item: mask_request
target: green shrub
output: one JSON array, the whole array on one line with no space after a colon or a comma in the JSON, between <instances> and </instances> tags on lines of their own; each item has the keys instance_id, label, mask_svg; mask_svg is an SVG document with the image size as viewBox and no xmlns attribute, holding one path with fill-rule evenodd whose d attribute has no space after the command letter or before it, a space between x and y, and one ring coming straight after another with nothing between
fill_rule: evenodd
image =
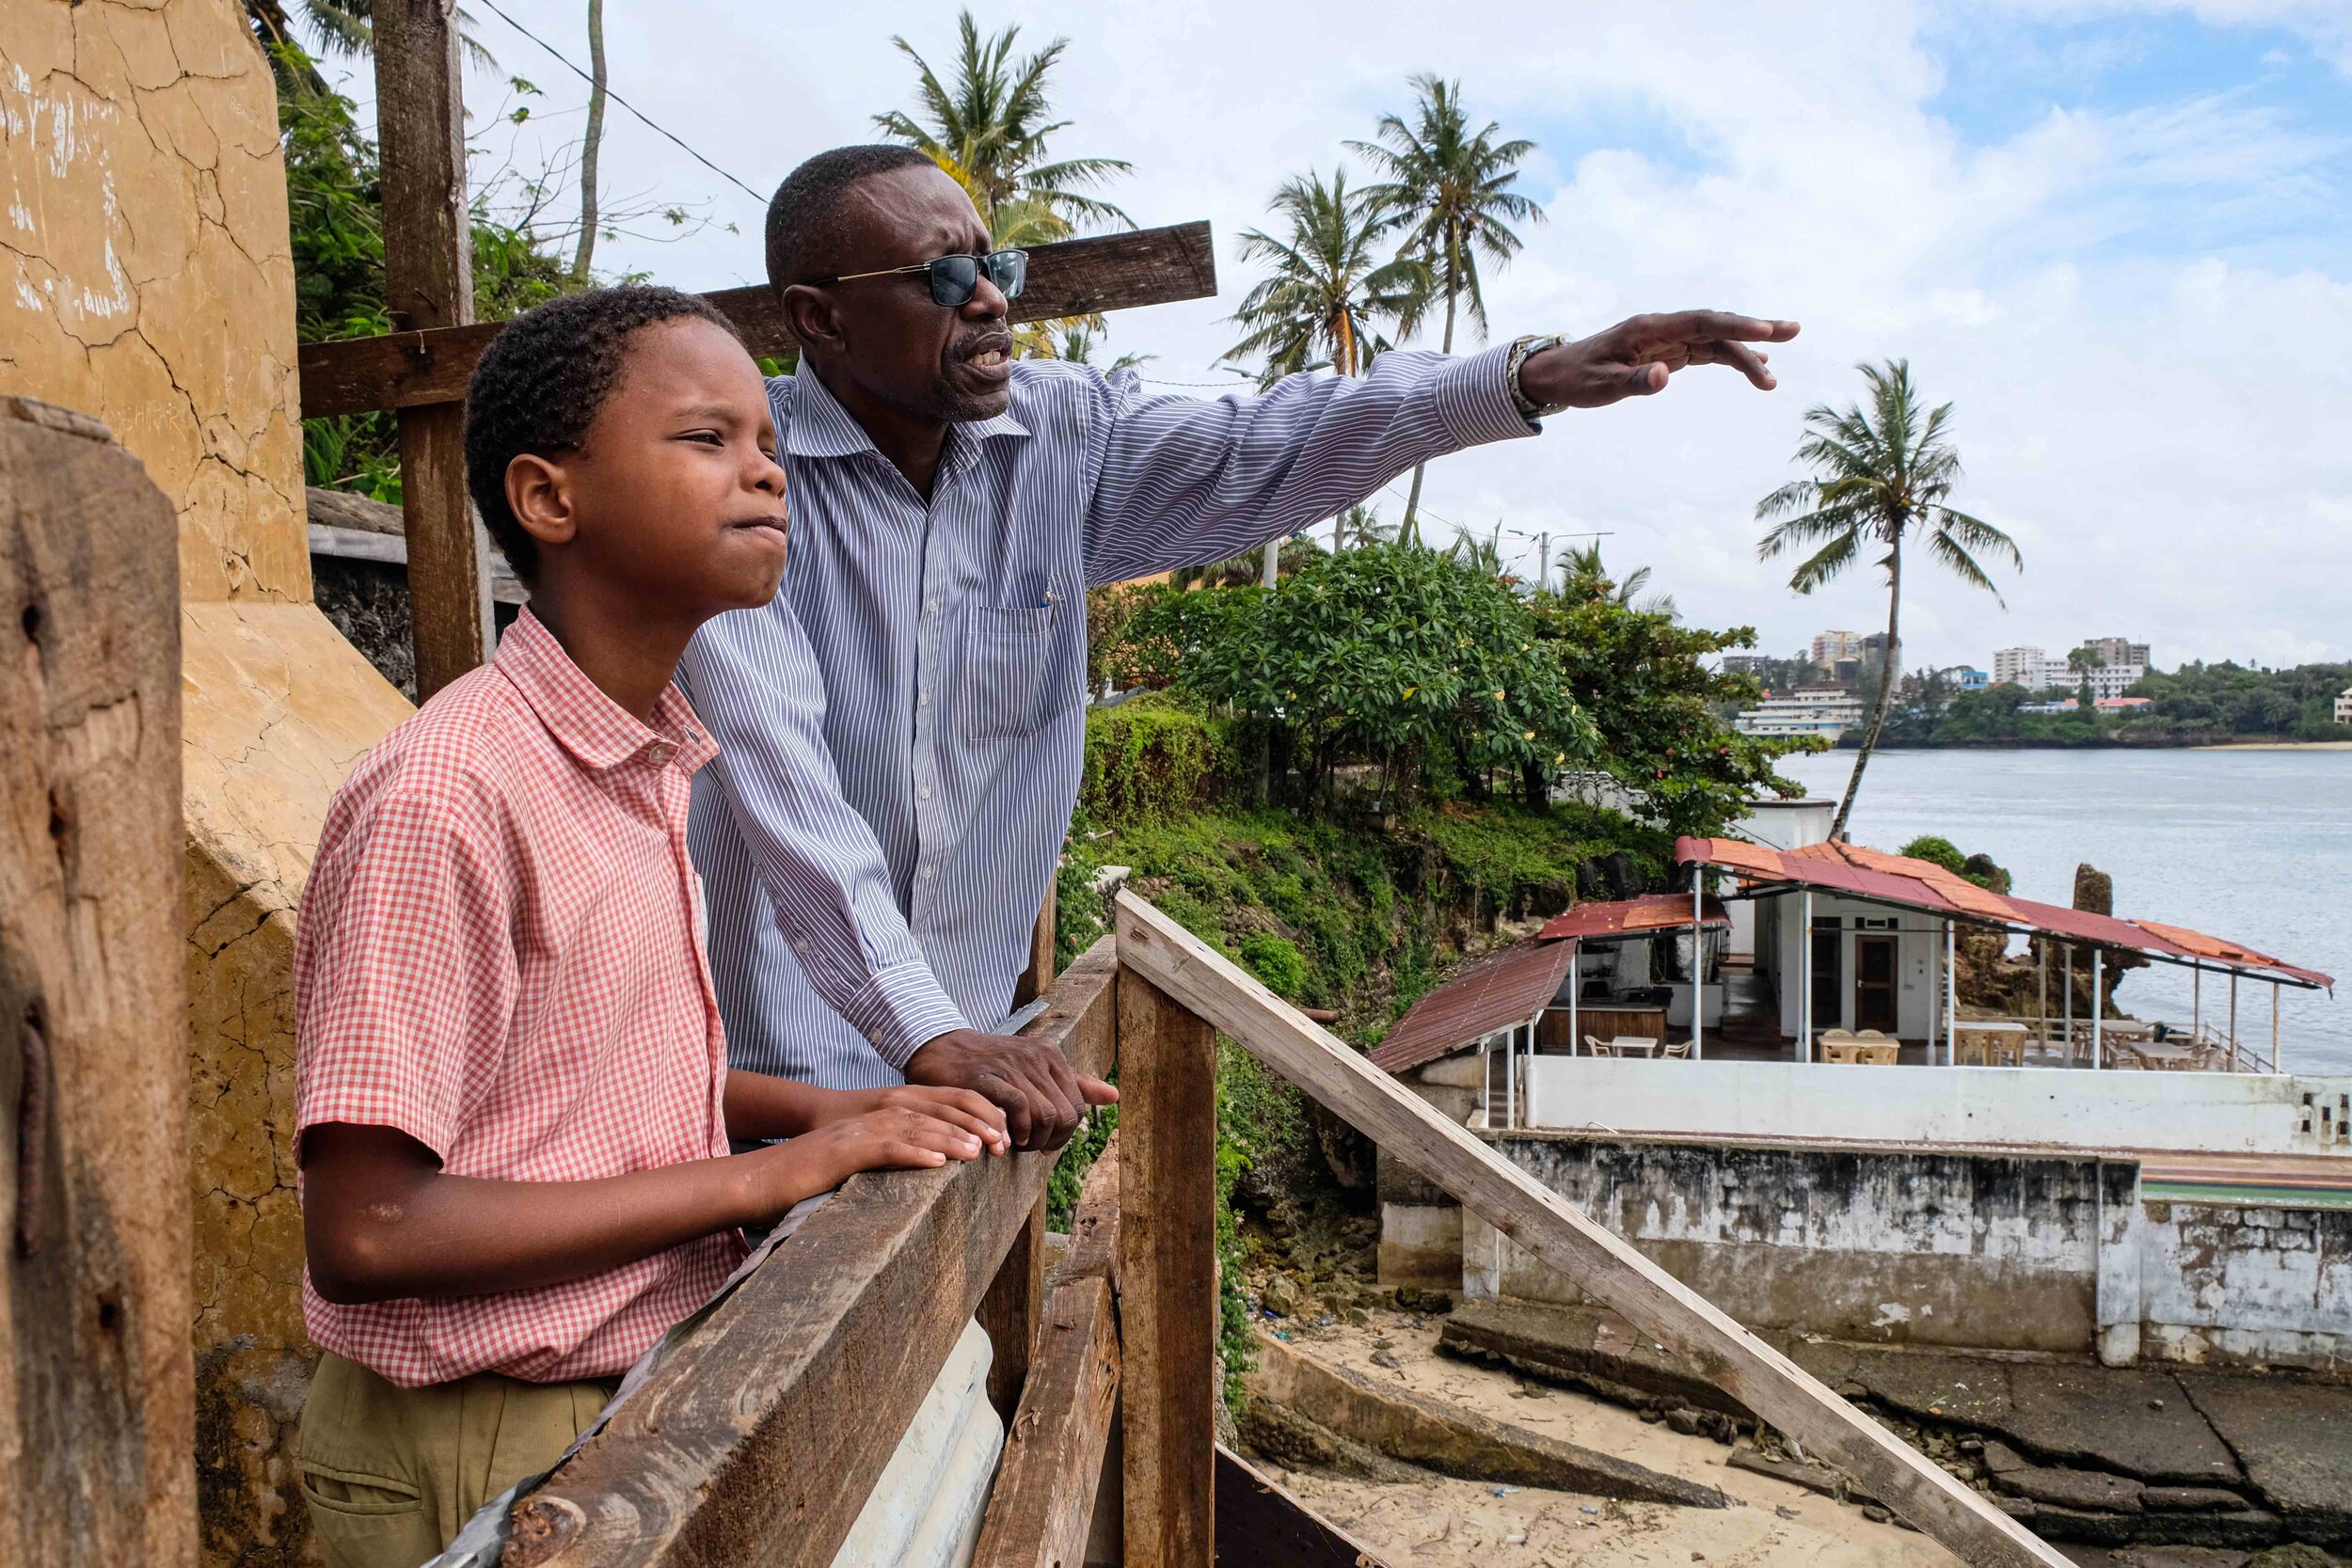
<instances>
[{"instance_id":1,"label":"green shrub","mask_svg":"<svg viewBox=\"0 0 2352 1568\"><path fill-rule=\"evenodd\" d=\"M1903 846L1899 852L1904 857L1929 862L1957 875L1963 872L1965 860L1959 848L1947 838L1931 834L1917 837Z\"/></svg>"},{"instance_id":2,"label":"green shrub","mask_svg":"<svg viewBox=\"0 0 2352 1568\"><path fill-rule=\"evenodd\" d=\"M1222 791L1233 768L1228 727L1175 695L1146 692L1116 706L1090 711L1086 722L1085 765L1080 789L1080 807L1088 821L1099 827L1117 828L1188 816L1209 807Z\"/></svg>"},{"instance_id":3,"label":"green shrub","mask_svg":"<svg viewBox=\"0 0 2352 1568\"><path fill-rule=\"evenodd\" d=\"M1241 946L1241 961L1258 980L1278 995L1287 999L1298 997L1306 980L1306 961L1295 942L1269 932L1253 932L1245 938Z\"/></svg>"}]
</instances>

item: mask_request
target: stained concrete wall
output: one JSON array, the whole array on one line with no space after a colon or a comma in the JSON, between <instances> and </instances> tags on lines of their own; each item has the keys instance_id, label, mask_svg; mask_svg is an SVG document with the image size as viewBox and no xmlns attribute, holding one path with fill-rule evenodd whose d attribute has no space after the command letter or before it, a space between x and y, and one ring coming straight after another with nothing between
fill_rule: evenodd
<instances>
[{"instance_id":1,"label":"stained concrete wall","mask_svg":"<svg viewBox=\"0 0 2352 1568\"><path fill-rule=\"evenodd\" d=\"M310 1561L306 1521L287 1462L313 1354L299 1329L300 1226L292 1191L292 919L331 789L409 706L312 607L302 502L292 269L273 82L233 0L7 0L0 14L0 388L102 416L178 508L183 606L183 797L200 1508L207 1561L256 1564Z\"/></svg>"},{"instance_id":2,"label":"stained concrete wall","mask_svg":"<svg viewBox=\"0 0 2352 1568\"><path fill-rule=\"evenodd\" d=\"M2352 1375L2352 1210L2149 1201L2137 1236L2141 1352L2151 1359L2206 1365L2290 1367L2338 1376Z\"/></svg>"},{"instance_id":3,"label":"stained concrete wall","mask_svg":"<svg viewBox=\"0 0 2352 1568\"><path fill-rule=\"evenodd\" d=\"M2137 1195L2137 1167L2079 1157L2026 1157L1988 1152L1917 1153L1590 1138L1538 1133L1494 1138L1496 1150L1746 1324L1853 1341L2082 1353L2099 1343L2101 1234L2130 1212ZM1578 1289L1468 1212L1463 1212L1463 1286L1467 1295L1576 1303Z\"/></svg>"}]
</instances>

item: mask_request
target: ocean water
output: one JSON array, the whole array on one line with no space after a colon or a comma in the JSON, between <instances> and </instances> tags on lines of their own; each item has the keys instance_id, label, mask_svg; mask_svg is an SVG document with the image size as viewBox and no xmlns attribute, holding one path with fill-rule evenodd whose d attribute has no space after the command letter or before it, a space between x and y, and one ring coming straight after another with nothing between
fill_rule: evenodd
<instances>
[{"instance_id":1,"label":"ocean water","mask_svg":"<svg viewBox=\"0 0 2352 1568\"><path fill-rule=\"evenodd\" d=\"M2086 861L2113 877L2116 914L2191 927L2339 978L2338 994L2284 989L2280 1007L2281 1063L2287 1070L2352 1073L2352 752L1938 750L1883 752L1870 761L1848 832L1854 842L1892 851L1919 833L1941 833L1966 853L1986 852L2011 873L2017 895L2071 905L2074 867ZM2130 973L2117 992L2119 1006L2137 1018L2187 1021L2191 997L2190 972L2159 964ZM1852 752L1789 758L1783 768L1817 796L1838 797L1851 769ZM2239 1037L2266 1054L2270 1031L2271 986L2239 982ZM2205 1017L2226 1010L2227 980L2207 973L2201 987Z\"/></svg>"}]
</instances>

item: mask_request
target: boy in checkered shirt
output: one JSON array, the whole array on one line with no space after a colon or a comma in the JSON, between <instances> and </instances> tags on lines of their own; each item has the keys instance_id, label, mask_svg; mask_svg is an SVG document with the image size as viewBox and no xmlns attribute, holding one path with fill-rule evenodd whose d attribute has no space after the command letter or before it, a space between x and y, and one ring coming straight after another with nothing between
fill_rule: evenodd
<instances>
[{"instance_id":1,"label":"boy in checkered shirt","mask_svg":"<svg viewBox=\"0 0 2352 1568\"><path fill-rule=\"evenodd\" d=\"M690 777L716 750L670 680L690 636L712 614L768 602L786 556L785 482L761 375L723 318L699 298L633 286L566 298L518 317L486 350L469 388L466 455L475 505L533 596L487 665L450 685L369 754L331 802L301 911L295 958L306 1324L324 1354L303 1418L296 1460L314 1528L337 1568L410 1567L436 1554L485 1500L551 1463L595 1416L638 1354L715 1291L745 1255L739 1227L762 1226L858 1170L972 1159L1008 1147L1002 1114L976 1093L913 1087L841 1093L726 1069L723 1037L704 959L701 891L685 842ZM788 1139L732 1156L730 1140Z\"/></svg>"}]
</instances>

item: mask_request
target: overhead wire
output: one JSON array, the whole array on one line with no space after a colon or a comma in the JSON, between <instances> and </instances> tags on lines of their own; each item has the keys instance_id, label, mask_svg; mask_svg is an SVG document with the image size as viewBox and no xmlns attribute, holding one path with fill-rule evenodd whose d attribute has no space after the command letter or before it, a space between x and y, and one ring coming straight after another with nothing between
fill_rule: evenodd
<instances>
[{"instance_id":1,"label":"overhead wire","mask_svg":"<svg viewBox=\"0 0 2352 1568\"><path fill-rule=\"evenodd\" d=\"M712 161L675 135L655 121L613 90L608 81L603 87L606 97L628 112L642 123L677 147L715 174L727 181L764 206L769 198ZM593 87L596 85L594 76L504 11L494 0L479 0L486 8Z\"/></svg>"}]
</instances>

